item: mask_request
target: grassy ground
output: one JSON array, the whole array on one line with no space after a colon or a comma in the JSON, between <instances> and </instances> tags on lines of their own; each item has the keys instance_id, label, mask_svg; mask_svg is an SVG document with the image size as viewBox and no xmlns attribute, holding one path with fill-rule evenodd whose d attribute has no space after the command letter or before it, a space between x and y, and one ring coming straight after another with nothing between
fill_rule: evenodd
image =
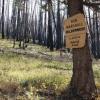
<instances>
[{"instance_id":1,"label":"grassy ground","mask_svg":"<svg viewBox=\"0 0 100 100\"><path fill-rule=\"evenodd\" d=\"M72 64L70 63L65 63L54 61L48 61L39 59L29 58L28 58L24 56L10 53L11 54L0 54L0 89L4 95L5 93L7 97L8 93L13 94L13 91L16 90L15 92L17 92L14 94L19 94L18 96L19 98L20 93L24 92L22 96L23 97L27 96L28 99L34 97L32 96L37 94L35 92L43 90L41 91L47 90L50 92L54 92L57 94L58 94L65 89L68 84L69 84L72 73ZM100 67L99 67L100 65L95 65L93 66L94 70L94 73L96 81L96 85L97 84L99 88L100 86ZM23 90L24 89L26 90Z\"/></svg>"},{"instance_id":2,"label":"grassy ground","mask_svg":"<svg viewBox=\"0 0 100 100\"><path fill-rule=\"evenodd\" d=\"M24 50L34 52L43 52L47 54L52 55L54 56L59 55L59 51L50 52L50 51L47 47L34 44L28 44L28 47ZM0 47L5 48L9 48L7 49L12 48L13 48L13 41L12 40L0 39ZM15 47L17 50L19 47L19 43L17 41Z\"/></svg>"},{"instance_id":3,"label":"grassy ground","mask_svg":"<svg viewBox=\"0 0 100 100\"><path fill-rule=\"evenodd\" d=\"M4 54L0 53L0 92L1 90L0 96L0 100L6 100L2 98L9 98L11 99L11 97L16 97L17 99L18 100L40 100L40 96L37 95L37 92L44 91L49 94L49 93L59 95L68 85L70 81L72 74L72 63L64 62L53 61L49 61L41 59L31 58L33 57L27 57L25 56L12 53L6 53ZM27 49L25 50L28 50L32 52L38 51L39 52L46 52L47 54L54 55L59 55L59 52L52 52L52 53L45 47L40 46L36 45L29 45ZM100 65L98 62L97 64L93 64L93 67L96 84L99 89L100 87ZM13 42L11 41L5 40L1 40L0 38L0 47L9 49L13 47ZM16 48L18 48L18 42L16 45ZM44 98L43 98L43 100L49 100ZM14 98L12 98L12 100L14 100Z\"/></svg>"},{"instance_id":4,"label":"grassy ground","mask_svg":"<svg viewBox=\"0 0 100 100\"><path fill-rule=\"evenodd\" d=\"M28 58L24 56L19 55L10 53L11 54L0 54L0 84L2 85L3 83L3 88L2 87L2 86L0 87L2 91L5 91L5 93L7 93L9 91L13 91L12 90L8 90L11 88L9 87L7 91L6 85L10 83L11 84L16 83L16 85L23 87L26 89L28 88L29 89L25 91L31 92L31 88L33 92L34 88L35 90L35 91L43 89L49 90L58 93L60 93L67 85L69 83L72 72L71 73L72 66L71 68L71 63L64 63L52 61L53 62L45 61L40 59ZM14 86L14 88L19 88L15 86ZM13 85L10 87L12 88ZM4 89L5 88L6 88L5 90Z\"/></svg>"}]
</instances>

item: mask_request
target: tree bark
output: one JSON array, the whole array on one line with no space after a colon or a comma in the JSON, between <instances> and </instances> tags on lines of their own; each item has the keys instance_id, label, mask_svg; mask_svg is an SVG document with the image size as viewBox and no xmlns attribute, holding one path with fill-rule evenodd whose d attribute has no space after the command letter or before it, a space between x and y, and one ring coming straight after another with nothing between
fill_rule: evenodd
<instances>
[{"instance_id":1,"label":"tree bark","mask_svg":"<svg viewBox=\"0 0 100 100\"><path fill-rule=\"evenodd\" d=\"M48 30L47 43L47 47L51 49L49 50L52 51L54 50L53 43L53 39L52 26L52 1L50 0L48 0Z\"/></svg>"},{"instance_id":2,"label":"tree bark","mask_svg":"<svg viewBox=\"0 0 100 100\"><path fill-rule=\"evenodd\" d=\"M57 3L58 1L57 8L57 25L56 34L57 38L56 43L56 48L58 51L61 47L62 49L62 42L61 29L61 23L60 25L61 21L60 10L60 1L58 0Z\"/></svg>"},{"instance_id":3,"label":"tree bark","mask_svg":"<svg viewBox=\"0 0 100 100\"><path fill-rule=\"evenodd\" d=\"M95 100L96 94L97 94L96 92L96 88L94 78L92 66L92 61L89 47L88 40L88 35L87 33L86 42L86 43L84 47L82 48L77 49L73 49L73 73L70 85L69 94L69 98L65 100ZM83 8L83 3L82 5L83 0L68 0L68 6L69 16L72 16L78 13L83 13L84 15Z\"/></svg>"},{"instance_id":4,"label":"tree bark","mask_svg":"<svg viewBox=\"0 0 100 100\"><path fill-rule=\"evenodd\" d=\"M2 3L2 39L4 39L5 38L4 33L4 4L5 0L3 0Z\"/></svg>"}]
</instances>

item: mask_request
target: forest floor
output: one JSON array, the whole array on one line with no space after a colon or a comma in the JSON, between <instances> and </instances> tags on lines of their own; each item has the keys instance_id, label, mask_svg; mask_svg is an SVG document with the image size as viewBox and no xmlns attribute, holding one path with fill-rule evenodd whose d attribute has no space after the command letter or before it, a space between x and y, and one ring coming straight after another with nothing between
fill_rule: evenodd
<instances>
[{"instance_id":1,"label":"forest floor","mask_svg":"<svg viewBox=\"0 0 100 100\"><path fill-rule=\"evenodd\" d=\"M23 49L19 48L19 45L17 41L14 49L13 46L13 41L0 39L0 51L3 52L11 52L19 54L26 55L30 57L42 58L43 59L50 60L61 61L66 62L67 61L72 62L72 55L71 54L67 52L67 49L64 54L64 52L63 52L61 57L60 52L59 50L57 51L55 50L54 52L50 52L50 51L47 47L38 45L36 44L32 44L30 43L26 49Z\"/></svg>"},{"instance_id":2,"label":"forest floor","mask_svg":"<svg viewBox=\"0 0 100 100\"><path fill-rule=\"evenodd\" d=\"M15 49L12 48L12 41L0 40L0 46L1 50L0 57L0 100L52 100L56 95L56 99L54 100L58 100L57 99L61 93L63 91L66 89L70 81L72 74L72 68L71 55L67 54L63 54L65 55L60 59L60 55L59 51L50 52L46 47L44 47L36 45L29 45L27 49L23 51L19 50L18 45L17 44ZM98 88L99 91L100 89L100 65L99 61L94 61L97 63L93 63L93 67L96 84ZM24 52L28 54L28 56L25 56ZM22 52L22 55L18 54L19 53L18 51L20 51L21 54ZM31 58L30 55L33 54L33 55ZM62 61L63 58L66 61ZM15 53L15 52L17 49L17 53ZM46 55L46 57L44 56L42 55ZM49 58L51 59L48 60L48 57ZM44 57L45 59L41 58ZM12 50L13 52L13 53L11 52ZM97 99L100 100L100 98ZM27 53L30 52L32 53ZM35 52L35 56L34 54Z\"/></svg>"}]
</instances>

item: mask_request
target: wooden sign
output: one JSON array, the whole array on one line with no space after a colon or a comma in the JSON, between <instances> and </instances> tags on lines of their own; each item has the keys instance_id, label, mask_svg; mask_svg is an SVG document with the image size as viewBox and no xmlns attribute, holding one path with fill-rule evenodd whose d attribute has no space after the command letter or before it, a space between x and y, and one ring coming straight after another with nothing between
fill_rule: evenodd
<instances>
[{"instance_id":1,"label":"wooden sign","mask_svg":"<svg viewBox=\"0 0 100 100\"><path fill-rule=\"evenodd\" d=\"M86 23L85 18L83 14L78 14L74 16L73 16L68 19L64 21L64 30L66 34L65 33L66 43L66 47L69 48L81 48L85 46L86 34L86 25L87 27Z\"/></svg>"}]
</instances>

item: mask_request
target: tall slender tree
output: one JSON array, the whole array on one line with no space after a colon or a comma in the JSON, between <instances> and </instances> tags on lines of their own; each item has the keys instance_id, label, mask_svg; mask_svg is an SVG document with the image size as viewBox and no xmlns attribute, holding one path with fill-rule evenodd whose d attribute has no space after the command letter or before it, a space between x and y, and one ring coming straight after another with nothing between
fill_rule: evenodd
<instances>
[{"instance_id":1,"label":"tall slender tree","mask_svg":"<svg viewBox=\"0 0 100 100\"><path fill-rule=\"evenodd\" d=\"M7 26L6 31L6 36L8 40L10 35L9 33L9 29L10 31L9 26L9 0L7 0L8 5L7 6L7 24L6 28Z\"/></svg>"},{"instance_id":2,"label":"tall slender tree","mask_svg":"<svg viewBox=\"0 0 100 100\"><path fill-rule=\"evenodd\" d=\"M50 0L48 0L48 32L47 43L47 47L50 48L50 49L52 52L54 48L53 45L53 39L52 26L52 1Z\"/></svg>"},{"instance_id":3,"label":"tall slender tree","mask_svg":"<svg viewBox=\"0 0 100 100\"><path fill-rule=\"evenodd\" d=\"M5 0L2 0L2 39L6 38L5 37L4 32L4 12Z\"/></svg>"},{"instance_id":4,"label":"tall slender tree","mask_svg":"<svg viewBox=\"0 0 100 100\"><path fill-rule=\"evenodd\" d=\"M61 30L61 23L60 10L60 0L56 1L58 2L57 7L57 31L56 32L57 36L56 34L57 38L56 45L56 49L58 49L62 48L62 42L61 44L62 39Z\"/></svg>"}]
</instances>

